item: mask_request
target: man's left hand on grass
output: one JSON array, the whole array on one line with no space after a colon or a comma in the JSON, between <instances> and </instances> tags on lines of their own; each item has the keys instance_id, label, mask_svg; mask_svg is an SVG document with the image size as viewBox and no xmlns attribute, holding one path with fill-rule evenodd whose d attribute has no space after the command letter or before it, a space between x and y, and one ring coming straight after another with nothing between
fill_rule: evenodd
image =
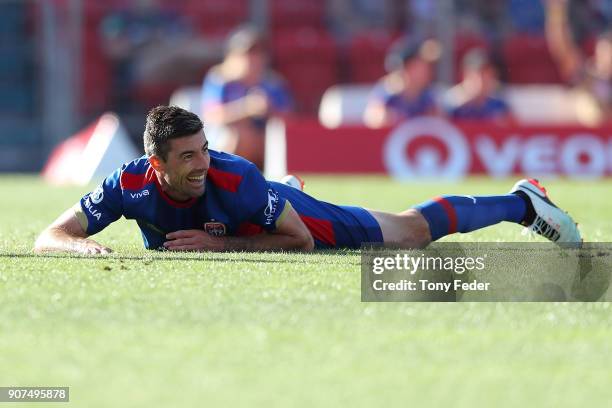
<instances>
[{"instance_id":1,"label":"man's left hand on grass","mask_svg":"<svg viewBox=\"0 0 612 408\"><path fill-rule=\"evenodd\" d=\"M181 230L170 233L166 235L167 240L164 244L164 246L167 250L176 251L201 251L205 250L212 251L221 251L225 249L224 240L223 238L213 236L202 230L191 229L193 230Z\"/></svg>"}]
</instances>

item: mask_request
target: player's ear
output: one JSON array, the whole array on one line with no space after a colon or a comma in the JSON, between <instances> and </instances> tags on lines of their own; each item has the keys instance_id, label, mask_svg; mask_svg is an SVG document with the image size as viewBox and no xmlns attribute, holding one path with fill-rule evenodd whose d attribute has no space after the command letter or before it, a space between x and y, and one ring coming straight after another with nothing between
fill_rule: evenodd
<instances>
[{"instance_id":1,"label":"player's ear","mask_svg":"<svg viewBox=\"0 0 612 408\"><path fill-rule=\"evenodd\" d=\"M151 155L148 159L151 165L154 169L155 171L162 172L164 169L164 162L159 156L155 155Z\"/></svg>"}]
</instances>

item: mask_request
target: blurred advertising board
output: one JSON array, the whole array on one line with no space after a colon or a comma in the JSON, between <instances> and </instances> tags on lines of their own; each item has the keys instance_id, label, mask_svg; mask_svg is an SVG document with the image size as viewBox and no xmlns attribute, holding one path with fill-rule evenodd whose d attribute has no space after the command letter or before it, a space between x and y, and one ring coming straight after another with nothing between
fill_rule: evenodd
<instances>
[{"instance_id":1,"label":"blurred advertising board","mask_svg":"<svg viewBox=\"0 0 612 408\"><path fill-rule=\"evenodd\" d=\"M588 128L576 126L504 126L493 123L453 123L436 117L419 117L402 123L393 128L373 129L355 126L330 129L322 126L315 120L296 119L288 120L274 132L269 133L267 163L275 163L277 173L387 173L398 179L445 178L459 178L469 175L485 175L493 177L505 177L523 174L533 177L549 177L562 176L574 178L597 178L612 176L612 124L599 128Z\"/></svg>"}]
</instances>

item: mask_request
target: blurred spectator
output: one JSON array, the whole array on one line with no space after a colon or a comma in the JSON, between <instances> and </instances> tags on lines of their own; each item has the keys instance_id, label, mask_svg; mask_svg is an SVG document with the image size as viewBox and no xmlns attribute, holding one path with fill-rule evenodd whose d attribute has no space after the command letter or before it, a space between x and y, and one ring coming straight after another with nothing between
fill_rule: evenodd
<instances>
[{"instance_id":1,"label":"blurred spectator","mask_svg":"<svg viewBox=\"0 0 612 408\"><path fill-rule=\"evenodd\" d=\"M612 23L612 0L567 0L567 15L572 17L568 21L570 31L576 44L583 44L584 41L591 39L598 34L609 29Z\"/></svg>"},{"instance_id":2,"label":"blurred spectator","mask_svg":"<svg viewBox=\"0 0 612 408\"><path fill-rule=\"evenodd\" d=\"M612 1L608 0L591 0L592 6L600 22L604 27L608 27L612 22Z\"/></svg>"},{"instance_id":3,"label":"blurred spectator","mask_svg":"<svg viewBox=\"0 0 612 408\"><path fill-rule=\"evenodd\" d=\"M551 53L557 61L562 75L566 81L574 87L576 104L576 114L578 119L582 124L594 126L606 121L612 120L612 31L606 31L598 36L593 57L589 59L584 54L573 39L569 24L567 0L549 0L547 7L546 35Z\"/></svg>"},{"instance_id":4,"label":"blurred spectator","mask_svg":"<svg viewBox=\"0 0 612 408\"><path fill-rule=\"evenodd\" d=\"M484 49L475 48L468 52L463 59L462 66L462 82L449 90L445 96L445 105L450 118L458 120L491 120L506 123L511 120L510 108L499 93L498 71Z\"/></svg>"},{"instance_id":5,"label":"blurred spectator","mask_svg":"<svg viewBox=\"0 0 612 408\"><path fill-rule=\"evenodd\" d=\"M226 45L226 54L222 63L212 68L205 78L202 89L202 112L206 123L215 126L223 126L224 130L215 142L216 146L219 150L240 155L253 162L262 170L264 159L265 126L267 119L274 115L286 114L292 110L292 99L283 80L268 68L268 53L266 41L258 31L251 27L243 27L231 34Z\"/></svg>"},{"instance_id":6,"label":"blurred spectator","mask_svg":"<svg viewBox=\"0 0 612 408\"><path fill-rule=\"evenodd\" d=\"M411 43L407 45L403 41L392 48L386 62L387 67L391 69L391 73L381 79L372 92L364 113L364 122L367 126L375 128L394 124L404 119L420 115L437 114L437 109L432 86L434 62L440 57L440 47L436 40L428 40L423 42Z\"/></svg>"}]
</instances>

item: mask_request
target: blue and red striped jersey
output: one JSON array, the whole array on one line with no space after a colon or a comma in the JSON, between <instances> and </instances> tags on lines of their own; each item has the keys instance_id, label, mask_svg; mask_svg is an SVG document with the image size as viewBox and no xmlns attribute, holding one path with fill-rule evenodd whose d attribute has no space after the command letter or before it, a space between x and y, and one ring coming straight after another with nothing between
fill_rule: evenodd
<instances>
[{"instance_id":1,"label":"blue and red striped jersey","mask_svg":"<svg viewBox=\"0 0 612 408\"><path fill-rule=\"evenodd\" d=\"M364 242L379 242L383 240L378 224L366 210L358 207L338 206L318 200L295 188L279 183L267 181L253 164L238 156L209 150L211 159L206 178L206 188L203 196L184 202L176 202L162 190L156 174L145 155L124 165L109 176L92 192L85 195L80 201L80 209L86 220L86 232L90 235L97 233L122 216L136 221L142 233L145 247L149 249L160 249L166 240L165 234L179 230L200 229L217 236L245 236L273 230L288 200L312 234L317 248L351 247L356 249Z\"/></svg>"}]
</instances>

